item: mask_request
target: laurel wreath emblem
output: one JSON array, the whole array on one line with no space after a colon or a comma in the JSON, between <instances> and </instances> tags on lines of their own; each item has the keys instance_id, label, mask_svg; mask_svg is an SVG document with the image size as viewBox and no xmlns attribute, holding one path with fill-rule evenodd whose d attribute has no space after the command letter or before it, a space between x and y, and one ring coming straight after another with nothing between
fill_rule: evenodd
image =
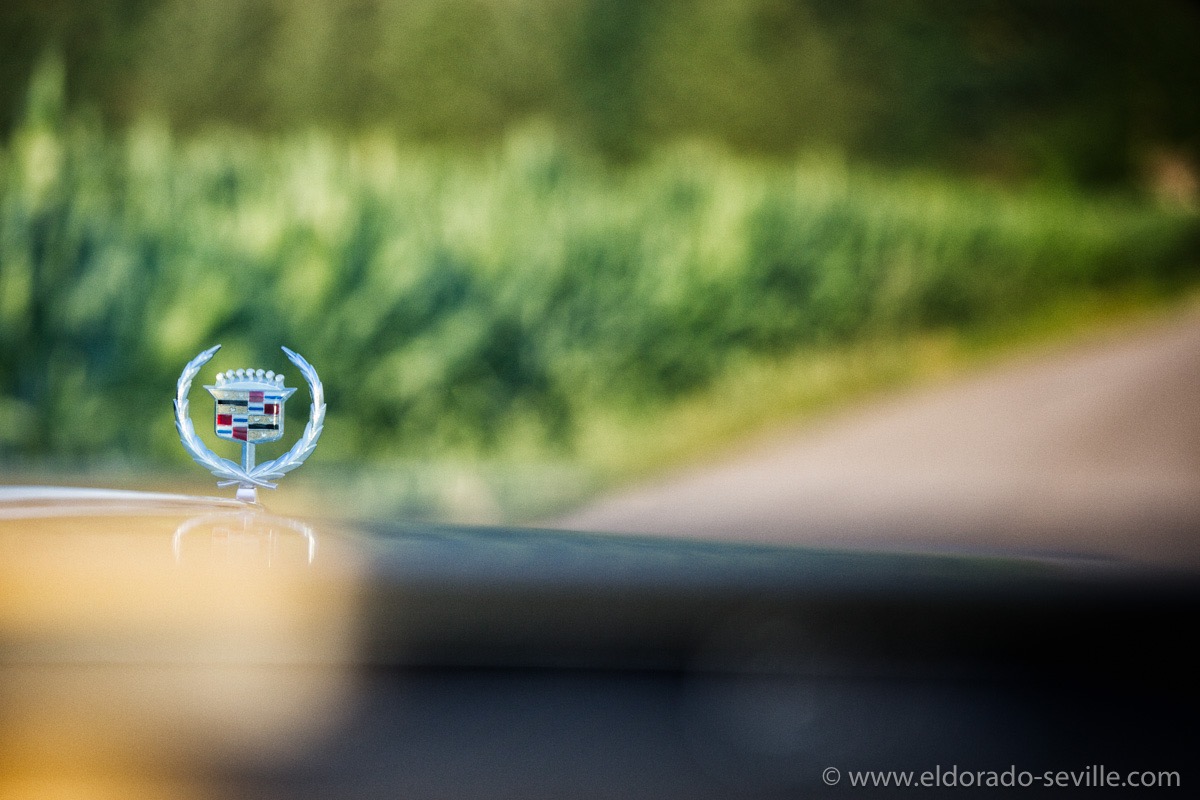
<instances>
[{"instance_id":1,"label":"laurel wreath emblem","mask_svg":"<svg viewBox=\"0 0 1200 800\"><path fill-rule=\"evenodd\" d=\"M298 368L308 384L312 401L309 419L302 436L288 451L278 458L261 464L248 471L236 462L219 456L206 446L196 433L190 417L188 395L193 379L222 346L217 345L202 352L186 365L177 383L177 395L174 401L175 422L182 444L194 461L207 469L220 480L217 486L224 487L235 485L246 487L276 488L277 484L272 482L300 466L313 451L322 432L326 409L323 388L315 369L302 356L286 347L281 348L291 362Z\"/></svg>"}]
</instances>

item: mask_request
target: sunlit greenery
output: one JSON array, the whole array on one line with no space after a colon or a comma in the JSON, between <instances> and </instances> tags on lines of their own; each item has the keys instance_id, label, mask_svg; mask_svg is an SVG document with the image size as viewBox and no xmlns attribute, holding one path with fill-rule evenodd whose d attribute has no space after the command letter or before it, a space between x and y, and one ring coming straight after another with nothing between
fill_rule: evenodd
<instances>
[{"instance_id":1,"label":"sunlit greenery","mask_svg":"<svg viewBox=\"0 0 1200 800\"><path fill-rule=\"evenodd\" d=\"M816 350L861 354L870 343L1004 323L1081 293L1176 290L1200 276L1200 221L1194 211L1164 209L1128 198L1097 199L1062 191L1000 190L940 176L881 174L825 159L759 162L699 144L673 146L629 169L614 168L567 143L550 128L530 125L475 153L399 144L391 137L307 132L267 136L227 130L181 135L150 119L119 131L63 111L61 68L51 63L38 74L22 124L0 149L0 456L5 464L183 464L168 405L182 364L213 342L225 345L209 371L250 365L281 370L299 384L277 345L295 347L319 369L331 401L327 432L313 463L387 465L485 456L493 462L631 468L612 453L639 447L639 421L694 402L695 398ZM710 408L697 437L728 429L739 408ZM303 423L304 390L288 408L292 431ZM198 427L207 406L195 395Z\"/></svg>"},{"instance_id":2,"label":"sunlit greenery","mask_svg":"<svg viewBox=\"0 0 1200 800\"><path fill-rule=\"evenodd\" d=\"M1154 162L1164 156L1200 161L1200 47L1200 9L1193 0L643 0L24 0L7 0L0 4L0 130L11 130L33 65L48 48L61 52L68 66L70 106L95 110L111 123L124 125L149 110L193 131L215 121L276 133L310 125L349 132L381 126L410 141L494 142L530 119L544 119L620 159L651 155L664 140L702 135L746 152L788 155L824 148L870 163L951 170L1015 180L1052 179L1076 185L1130 185L1153 180Z\"/></svg>"}]
</instances>

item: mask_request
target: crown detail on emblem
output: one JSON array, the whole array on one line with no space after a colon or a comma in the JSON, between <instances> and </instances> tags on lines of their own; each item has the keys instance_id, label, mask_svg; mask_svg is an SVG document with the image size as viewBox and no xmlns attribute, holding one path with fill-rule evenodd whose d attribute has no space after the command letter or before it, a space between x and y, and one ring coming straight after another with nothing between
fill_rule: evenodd
<instances>
[{"instance_id":1,"label":"crown detail on emblem","mask_svg":"<svg viewBox=\"0 0 1200 800\"><path fill-rule=\"evenodd\" d=\"M177 395L174 403L177 429L184 447L195 461L208 469L219 479L218 486L238 485L237 498L254 503L257 499L257 488L276 488L274 481L302 464L315 447L323 428L325 405L322 386L315 369L301 356L285 347L281 348L292 363L296 365L308 384L312 398L309 420L299 441L284 455L260 465L255 464L255 445L279 440L284 434L284 403L297 390L284 386L284 375L260 369L237 369L217 374L215 384L204 386L215 399L215 433L219 438L242 443L242 463L219 457L197 437L188 412L188 392L194 378L221 346L217 345L203 352L185 366L177 384Z\"/></svg>"},{"instance_id":2,"label":"crown detail on emblem","mask_svg":"<svg viewBox=\"0 0 1200 800\"><path fill-rule=\"evenodd\" d=\"M261 369L238 369L231 370L227 373L218 373L215 380L218 385L228 383L232 386L236 384L249 386L258 385L269 387L274 386L283 386L284 378L282 374L277 374L272 371L265 371Z\"/></svg>"}]
</instances>

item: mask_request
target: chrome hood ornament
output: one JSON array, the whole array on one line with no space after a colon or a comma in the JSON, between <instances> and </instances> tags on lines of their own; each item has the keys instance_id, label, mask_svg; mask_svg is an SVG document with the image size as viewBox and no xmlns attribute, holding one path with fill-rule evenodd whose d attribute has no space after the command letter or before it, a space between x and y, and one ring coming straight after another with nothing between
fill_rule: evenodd
<instances>
[{"instance_id":1,"label":"chrome hood ornament","mask_svg":"<svg viewBox=\"0 0 1200 800\"><path fill-rule=\"evenodd\" d=\"M301 465L314 449L322 431L326 408L322 385L315 370L303 357L286 347L282 349L292 363L296 365L308 384L312 400L309 419L300 440L284 455L259 465L255 464L255 444L278 441L283 436L284 403L296 390L284 386L283 376L261 370L240 369L218 374L214 385L205 386L215 400L215 432L219 438L242 443L242 464L219 456L207 447L197 435L189 415L188 393L194 378L221 346L217 345L200 354L186 365L177 383L177 395L174 402L176 427L184 447L192 458L219 479L218 487L238 486L236 498L248 502L257 502L257 488L276 488L274 481Z\"/></svg>"}]
</instances>

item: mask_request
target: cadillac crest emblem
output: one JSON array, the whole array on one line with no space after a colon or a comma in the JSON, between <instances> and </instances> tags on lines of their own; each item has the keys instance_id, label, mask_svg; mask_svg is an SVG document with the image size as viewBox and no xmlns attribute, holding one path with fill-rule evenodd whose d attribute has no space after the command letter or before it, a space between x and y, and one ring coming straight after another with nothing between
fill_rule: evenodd
<instances>
[{"instance_id":1,"label":"cadillac crest emblem","mask_svg":"<svg viewBox=\"0 0 1200 800\"><path fill-rule=\"evenodd\" d=\"M207 447L196 434L188 409L188 393L194 378L221 346L217 345L200 354L186 365L177 384L177 395L174 402L176 427L184 447L192 458L219 479L218 486L238 486L237 499L257 503L257 488L276 488L274 481L301 465L315 447L323 428L325 405L322 385L315 370L301 355L285 347L281 349L298 369L308 384L312 400L309 419L301 438L288 452L276 459L259 464L255 463L255 445L280 440L284 433L284 403L297 390L284 386L284 375L260 369L238 369L218 374L214 384L205 386L215 401L215 432L217 437L242 444L241 464L219 456Z\"/></svg>"}]
</instances>

